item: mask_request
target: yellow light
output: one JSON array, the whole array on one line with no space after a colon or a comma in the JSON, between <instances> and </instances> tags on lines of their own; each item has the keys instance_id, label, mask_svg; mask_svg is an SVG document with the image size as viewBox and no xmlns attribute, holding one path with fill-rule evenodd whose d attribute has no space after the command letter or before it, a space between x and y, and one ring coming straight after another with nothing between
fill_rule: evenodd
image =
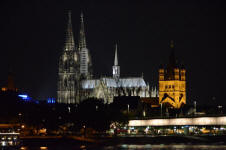
<instances>
[{"instance_id":1,"label":"yellow light","mask_svg":"<svg viewBox=\"0 0 226 150\"><path fill-rule=\"evenodd\" d=\"M42 150L47 150L49 148L47 147L43 147L45 146L39 148Z\"/></svg>"},{"instance_id":2,"label":"yellow light","mask_svg":"<svg viewBox=\"0 0 226 150\"><path fill-rule=\"evenodd\" d=\"M2 88L1 90L3 91L7 91L7 88L3 87Z\"/></svg>"},{"instance_id":3,"label":"yellow light","mask_svg":"<svg viewBox=\"0 0 226 150\"><path fill-rule=\"evenodd\" d=\"M81 145L80 148L81 149L85 149L87 147L85 145Z\"/></svg>"},{"instance_id":4,"label":"yellow light","mask_svg":"<svg viewBox=\"0 0 226 150\"><path fill-rule=\"evenodd\" d=\"M185 72L187 72L183 68L180 72L180 69L176 68L174 68L174 74L175 72L174 79L167 79L169 78L164 79L164 76L166 76L165 71L166 73L168 72L163 70L165 69L159 69L159 104L166 103L170 105L174 108L178 109L179 107L180 109L183 104L186 104L186 89ZM180 77L181 75L181 79Z\"/></svg>"},{"instance_id":5,"label":"yellow light","mask_svg":"<svg viewBox=\"0 0 226 150\"><path fill-rule=\"evenodd\" d=\"M19 149L22 150L26 150L26 147L23 146Z\"/></svg>"}]
</instances>

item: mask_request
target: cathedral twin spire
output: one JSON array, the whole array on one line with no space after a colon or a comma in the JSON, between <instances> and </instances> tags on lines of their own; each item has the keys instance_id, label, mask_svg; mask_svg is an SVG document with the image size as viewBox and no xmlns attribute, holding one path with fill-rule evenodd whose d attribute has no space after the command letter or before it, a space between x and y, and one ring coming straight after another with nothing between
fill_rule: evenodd
<instances>
[{"instance_id":1,"label":"cathedral twin spire","mask_svg":"<svg viewBox=\"0 0 226 150\"><path fill-rule=\"evenodd\" d=\"M80 70L79 74L86 78L90 78L91 74L91 72L90 74L92 64L91 63L91 57L89 53L89 51L86 46L87 46L86 44L85 29L84 24L83 13L81 13L80 20L80 28L79 32L78 45L76 53L77 57L78 55L77 60L79 61L78 64L80 67L79 71ZM68 14L68 23L66 33L66 39L65 44L64 51L72 51L76 50L73 33L72 26L71 11L69 11Z\"/></svg>"},{"instance_id":2,"label":"cathedral twin spire","mask_svg":"<svg viewBox=\"0 0 226 150\"><path fill-rule=\"evenodd\" d=\"M83 13L81 12L80 20L81 18L80 22L81 21L79 36L79 44L78 49L81 50L82 48L86 48L86 42L85 33L84 24Z\"/></svg>"},{"instance_id":3,"label":"cathedral twin spire","mask_svg":"<svg viewBox=\"0 0 226 150\"><path fill-rule=\"evenodd\" d=\"M65 46L64 50L66 51L75 50L75 46L73 33L72 26L71 11L69 11L68 14L68 23L66 33L66 37ZM83 14L82 12L80 16L80 20L81 26L80 24L79 39L78 49L79 51L83 48L86 48L86 43L85 32L84 23Z\"/></svg>"},{"instance_id":4,"label":"cathedral twin spire","mask_svg":"<svg viewBox=\"0 0 226 150\"><path fill-rule=\"evenodd\" d=\"M66 37L65 46L64 50L66 51L75 50L75 46L73 33L72 26L71 16L71 12L69 10L68 15L68 23L66 33Z\"/></svg>"},{"instance_id":5,"label":"cathedral twin spire","mask_svg":"<svg viewBox=\"0 0 226 150\"><path fill-rule=\"evenodd\" d=\"M87 48L86 42L85 31L83 14L81 11L80 20L80 26L78 46L78 53L80 53L80 74L82 74L86 76L89 75L89 70L91 66L91 57L89 56L89 52ZM75 50L75 46L73 32L72 28L71 11L69 11L68 14L68 24L66 34L66 39L65 46L64 50L66 51ZM116 43L115 52L115 56L113 70L113 77L115 78L119 78L120 76L120 66L118 66L117 46L117 44Z\"/></svg>"}]
</instances>

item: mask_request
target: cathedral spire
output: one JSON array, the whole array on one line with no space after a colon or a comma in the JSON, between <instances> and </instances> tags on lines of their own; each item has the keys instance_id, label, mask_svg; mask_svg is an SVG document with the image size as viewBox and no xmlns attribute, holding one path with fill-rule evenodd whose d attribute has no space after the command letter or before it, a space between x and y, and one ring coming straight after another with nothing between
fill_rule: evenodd
<instances>
[{"instance_id":1,"label":"cathedral spire","mask_svg":"<svg viewBox=\"0 0 226 150\"><path fill-rule=\"evenodd\" d=\"M80 22L81 24L80 25L79 40L79 50L83 49L81 48L86 48L86 40L85 36L84 21L83 14L81 11L80 20L81 18Z\"/></svg>"},{"instance_id":2,"label":"cathedral spire","mask_svg":"<svg viewBox=\"0 0 226 150\"><path fill-rule=\"evenodd\" d=\"M115 49L115 53L114 66L112 67L113 71L113 78L117 79L118 80L120 76L120 66L118 66L118 62L117 49L117 43Z\"/></svg>"},{"instance_id":3,"label":"cathedral spire","mask_svg":"<svg viewBox=\"0 0 226 150\"><path fill-rule=\"evenodd\" d=\"M117 45L116 43L115 52L115 57L114 62L114 66L118 66L118 62L117 49Z\"/></svg>"},{"instance_id":4,"label":"cathedral spire","mask_svg":"<svg viewBox=\"0 0 226 150\"><path fill-rule=\"evenodd\" d=\"M66 51L75 50L75 46L73 33L72 28L71 13L71 11L69 11L68 14L68 23L66 33L66 37L65 46L64 50Z\"/></svg>"}]
</instances>

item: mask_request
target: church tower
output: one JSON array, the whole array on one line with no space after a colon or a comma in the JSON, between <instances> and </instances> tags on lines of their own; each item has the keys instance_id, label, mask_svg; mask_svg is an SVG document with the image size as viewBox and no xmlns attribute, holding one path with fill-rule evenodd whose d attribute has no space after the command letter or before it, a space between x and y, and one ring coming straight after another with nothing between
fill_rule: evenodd
<instances>
[{"instance_id":1,"label":"church tower","mask_svg":"<svg viewBox=\"0 0 226 150\"><path fill-rule=\"evenodd\" d=\"M66 36L65 45L63 49L62 55L60 57L59 62L58 81L57 101L59 103L67 103L65 104L77 103L76 100L76 88L78 85L79 71L78 73L79 65L79 57L78 53L75 48L74 38L72 28L71 13L69 10L68 17L68 23L66 32Z\"/></svg>"},{"instance_id":2,"label":"church tower","mask_svg":"<svg viewBox=\"0 0 226 150\"><path fill-rule=\"evenodd\" d=\"M169 58L169 62L165 68L162 66L159 70L159 104L163 104L164 103L169 106L174 108L177 109L181 108L182 105L186 104L186 80L185 75L186 71L183 66L179 66L176 60L175 55L174 48L174 44L172 40L170 45L171 51L171 53Z\"/></svg>"},{"instance_id":3,"label":"church tower","mask_svg":"<svg viewBox=\"0 0 226 150\"><path fill-rule=\"evenodd\" d=\"M117 49L117 45L116 43L115 53L114 66L112 67L113 71L113 78L117 80L120 78L120 66L118 66L118 62Z\"/></svg>"},{"instance_id":4,"label":"church tower","mask_svg":"<svg viewBox=\"0 0 226 150\"><path fill-rule=\"evenodd\" d=\"M91 57L89 51L87 48L86 41L84 25L83 13L81 13L81 22L79 34L79 43L78 47L80 62L80 73L81 79L88 79L92 78L92 73L91 66L92 68Z\"/></svg>"}]
</instances>

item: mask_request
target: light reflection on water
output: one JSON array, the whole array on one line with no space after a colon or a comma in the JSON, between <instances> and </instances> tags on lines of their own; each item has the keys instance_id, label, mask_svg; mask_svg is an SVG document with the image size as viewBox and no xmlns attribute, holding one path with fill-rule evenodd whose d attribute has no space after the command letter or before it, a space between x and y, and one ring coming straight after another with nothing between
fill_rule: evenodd
<instances>
[{"instance_id":1,"label":"light reflection on water","mask_svg":"<svg viewBox=\"0 0 226 150\"><path fill-rule=\"evenodd\" d=\"M165 144L155 145L148 144L140 145L126 144L122 144L120 145L111 146L97 147L93 148L95 147L90 148L85 146L86 145L82 145L78 148L53 147L22 147L18 150L56 150L73 150L77 149L82 150L103 150L140 150L226 150L226 145L182 145L163 145Z\"/></svg>"},{"instance_id":2,"label":"light reflection on water","mask_svg":"<svg viewBox=\"0 0 226 150\"><path fill-rule=\"evenodd\" d=\"M226 150L226 145L166 145L162 144L158 145L149 145L151 144L139 145L123 144L122 145L112 146L107 146L102 149L105 150L109 150L122 149L136 150L134 149L143 150L174 150L217 150Z\"/></svg>"}]
</instances>

